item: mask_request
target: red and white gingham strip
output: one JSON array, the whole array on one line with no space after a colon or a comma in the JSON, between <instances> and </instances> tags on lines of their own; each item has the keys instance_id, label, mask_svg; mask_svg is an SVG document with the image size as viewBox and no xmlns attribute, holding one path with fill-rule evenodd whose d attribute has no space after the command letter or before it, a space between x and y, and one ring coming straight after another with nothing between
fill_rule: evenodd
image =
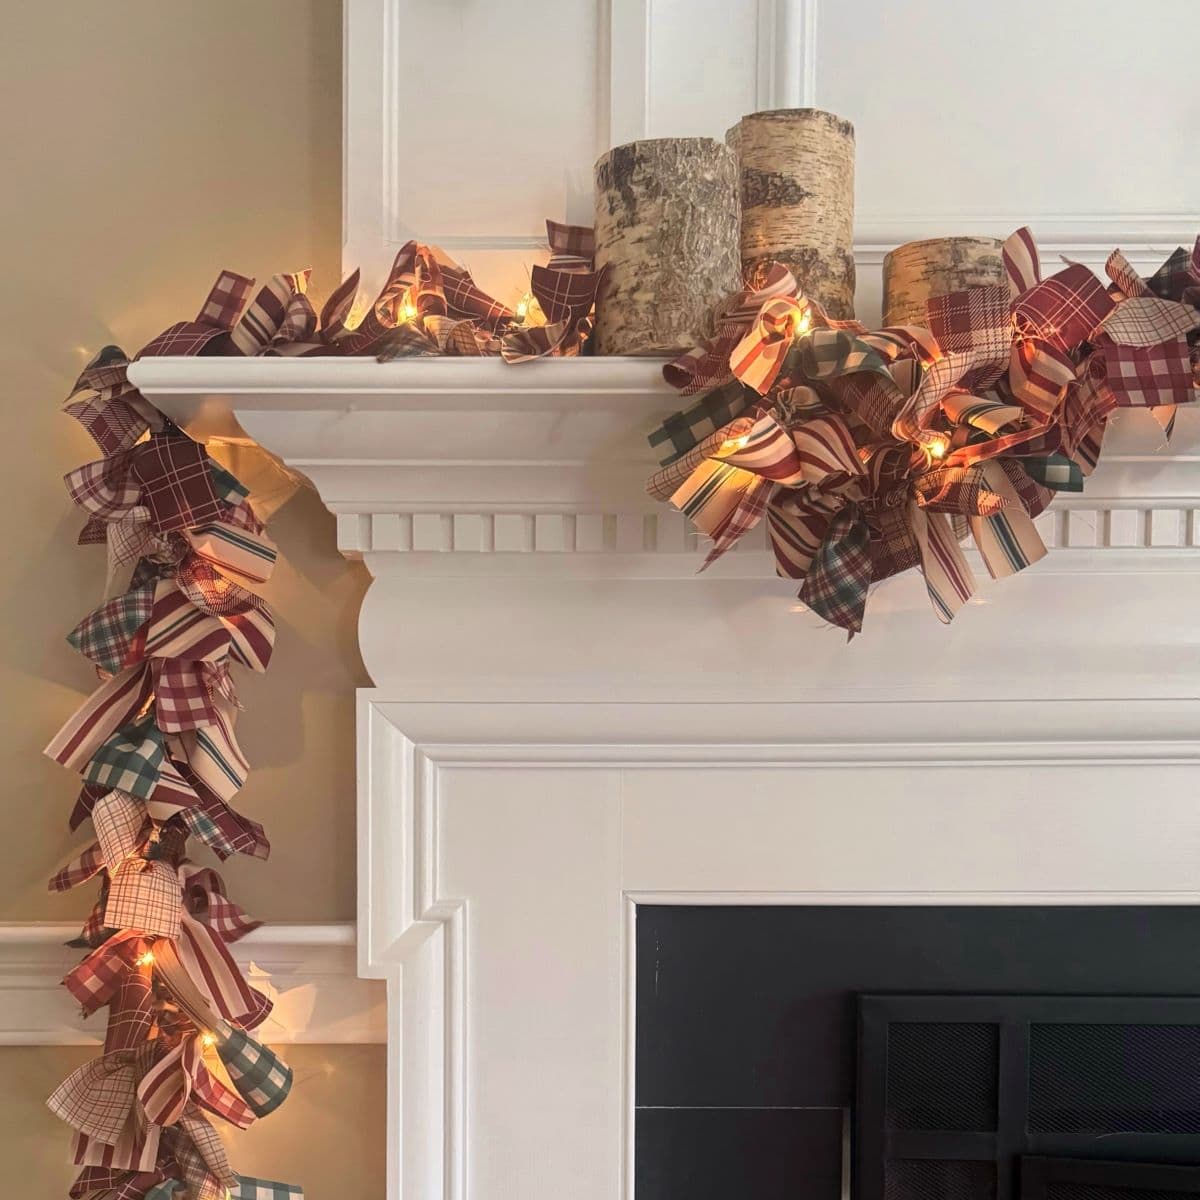
<instances>
[{"instance_id":1,"label":"red and white gingham strip","mask_svg":"<svg viewBox=\"0 0 1200 1200\"><path fill-rule=\"evenodd\" d=\"M203 673L204 663L173 658L153 660L152 667L155 674L155 722L163 732L180 732L214 724L218 718L209 687Z\"/></svg>"},{"instance_id":2,"label":"red and white gingham strip","mask_svg":"<svg viewBox=\"0 0 1200 1200\"><path fill-rule=\"evenodd\" d=\"M196 322L227 330L232 329L246 304L255 280L224 269L215 281L196 318Z\"/></svg>"},{"instance_id":3,"label":"red and white gingham strip","mask_svg":"<svg viewBox=\"0 0 1200 1200\"><path fill-rule=\"evenodd\" d=\"M1192 402L1196 399L1195 380L1192 369L1186 335L1161 344L1146 346L1119 345L1103 338L1097 342L1104 359L1107 382L1120 407L1150 407Z\"/></svg>"},{"instance_id":4,"label":"red and white gingham strip","mask_svg":"<svg viewBox=\"0 0 1200 1200\"><path fill-rule=\"evenodd\" d=\"M228 943L234 942L261 925L260 921L250 918L240 906L228 899L220 876L211 868L202 868L185 861L179 867L179 876L188 913L214 930Z\"/></svg>"},{"instance_id":5,"label":"red and white gingham strip","mask_svg":"<svg viewBox=\"0 0 1200 1200\"><path fill-rule=\"evenodd\" d=\"M50 879L47 889L53 892L65 892L93 878L105 865L104 858L99 843L94 842L73 858Z\"/></svg>"}]
</instances>

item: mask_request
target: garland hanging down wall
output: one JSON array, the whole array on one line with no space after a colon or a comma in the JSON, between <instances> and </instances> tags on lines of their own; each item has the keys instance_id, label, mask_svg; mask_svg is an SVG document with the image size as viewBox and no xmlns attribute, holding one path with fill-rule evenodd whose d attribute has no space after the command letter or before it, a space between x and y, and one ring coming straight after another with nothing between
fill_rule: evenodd
<instances>
[{"instance_id":1,"label":"garland hanging down wall","mask_svg":"<svg viewBox=\"0 0 1200 1200\"><path fill-rule=\"evenodd\" d=\"M96 839L50 881L60 891L99 876L100 894L77 943L90 951L63 981L87 1014L109 1009L103 1054L71 1074L48 1104L75 1130L73 1200L274 1200L302 1195L299 1187L239 1176L229 1165L211 1117L244 1127L278 1107L291 1087L291 1071L252 1036L272 1007L240 974L227 946L258 925L227 897L218 873L187 858L189 837L218 855L268 856L266 831L231 806L249 771L237 742L234 665L265 671L275 638L271 613L251 589L268 578L277 554L239 481L136 391L125 354L109 346L85 369L65 407L96 440L103 457L68 474L66 486L87 517L79 542L107 547L107 597L68 637L99 673L100 684L46 750L83 779L70 827L91 821ZM711 540L710 563L765 517L779 574L802 581L799 596L813 611L852 634L861 628L870 584L915 566L922 570L936 615L949 622L975 588L961 543L972 537L993 577L1015 573L1046 553L1033 522L1058 490L1079 490L1099 459L1106 420L1117 406L1150 408L1168 432L1176 405L1196 400L1200 319L1200 240L1143 281L1114 250L1107 285L1077 263L1043 280L1031 235L1021 229L1002 245L1006 280L929 298L923 323L870 332L855 320L830 318L781 262L749 260L743 289L718 304L701 344L665 366L666 379L696 399L649 435L663 465L648 490L682 509ZM399 252L385 286L360 322L351 317L359 275L341 283L318 315L307 297L308 272L275 276L248 306L253 281L223 272L194 320L170 326L138 356L170 355L498 355L511 362L588 353L594 305L621 302L594 261L593 231L549 222L550 264L533 268L529 295L512 309L481 292L468 272L437 249L410 242Z\"/></svg>"}]
</instances>

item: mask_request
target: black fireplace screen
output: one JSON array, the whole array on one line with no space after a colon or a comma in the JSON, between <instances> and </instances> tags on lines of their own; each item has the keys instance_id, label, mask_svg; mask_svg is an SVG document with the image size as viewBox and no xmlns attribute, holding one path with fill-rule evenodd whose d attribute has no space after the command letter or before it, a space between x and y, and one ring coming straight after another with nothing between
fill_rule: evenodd
<instances>
[{"instance_id":1,"label":"black fireplace screen","mask_svg":"<svg viewBox=\"0 0 1200 1200\"><path fill-rule=\"evenodd\" d=\"M1200 1166L1135 1163L1119 1161L1025 1157L1020 1161L1020 1200L1189 1200L1200 1195Z\"/></svg>"},{"instance_id":2,"label":"black fireplace screen","mask_svg":"<svg viewBox=\"0 0 1200 1200\"><path fill-rule=\"evenodd\" d=\"M862 996L859 1002L859 1056L853 1181L856 1200L1006 1200L1017 1195L1018 1160L1025 1155L1200 1163L1200 997L940 996ZM1088 1180L1060 1181L1038 1200L1125 1200L1120 1192L1087 1193ZM1127 1200L1154 1200L1130 1192Z\"/></svg>"}]
</instances>

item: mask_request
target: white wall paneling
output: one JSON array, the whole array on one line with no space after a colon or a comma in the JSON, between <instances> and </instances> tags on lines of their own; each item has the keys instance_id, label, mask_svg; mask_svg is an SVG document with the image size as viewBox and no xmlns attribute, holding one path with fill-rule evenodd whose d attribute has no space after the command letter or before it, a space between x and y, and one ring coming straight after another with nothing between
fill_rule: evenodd
<instances>
[{"instance_id":1,"label":"white wall paneling","mask_svg":"<svg viewBox=\"0 0 1200 1200\"><path fill-rule=\"evenodd\" d=\"M386 1002L383 985L358 977L355 968L355 929L347 924L307 925L270 924L246 936L232 950L254 986L273 997L274 1010L259 1032L270 1044L382 1042L386 1040ZM64 944L78 934L78 925L0 923L0 1045L95 1045L103 1041L103 1017L84 1020L61 980L84 953Z\"/></svg>"}]
</instances>

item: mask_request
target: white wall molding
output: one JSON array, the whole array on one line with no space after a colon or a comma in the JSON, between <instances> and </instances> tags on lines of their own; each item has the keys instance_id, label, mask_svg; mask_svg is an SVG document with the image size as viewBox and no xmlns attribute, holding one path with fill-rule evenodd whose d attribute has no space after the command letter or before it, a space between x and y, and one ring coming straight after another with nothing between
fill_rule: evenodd
<instances>
[{"instance_id":1,"label":"white wall molding","mask_svg":"<svg viewBox=\"0 0 1200 1200\"><path fill-rule=\"evenodd\" d=\"M275 1009L259 1032L270 1043L366 1043L386 1041L386 997L380 984L357 977L356 968L354 924L290 925L273 923L251 933L231 948L253 985L273 997ZM103 1041L103 1021L83 1019L60 979L86 952L64 945L78 934L78 924L0 923L0 1045L96 1045Z\"/></svg>"},{"instance_id":2,"label":"white wall molding","mask_svg":"<svg viewBox=\"0 0 1200 1200\"><path fill-rule=\"evenodd\" d=\"M388 1196L457 1200L491 1193L520 1169L524 1196L632 1197L633 944L637 904L1175 904L1200 902L1193 878L1200 828L1190 796L1200 751L1192 735L1197 703L882 704L758 704L752 686L733 683L719 701L646 700L640 687L590 703L549 686L537 700L498 703L409 684L360 694L360 968L390 981L395 1038ZM1136 778L1139 795L1156 797L1134 825L1125 822L1125 790ZM853 789L834 783L830 772L853 776Z\"/></svg>"},{"instance_id":3,"label":"white wall molding","mask_svg":"<svg viewBox=\"0 0 1200 1200\"><path fill-rule=\"evenodd\" d=\"M759 110L816 106L817 38L818 0L758 0L758 42L756 90L756 105Z\"/></svg>"}]
</instances>

